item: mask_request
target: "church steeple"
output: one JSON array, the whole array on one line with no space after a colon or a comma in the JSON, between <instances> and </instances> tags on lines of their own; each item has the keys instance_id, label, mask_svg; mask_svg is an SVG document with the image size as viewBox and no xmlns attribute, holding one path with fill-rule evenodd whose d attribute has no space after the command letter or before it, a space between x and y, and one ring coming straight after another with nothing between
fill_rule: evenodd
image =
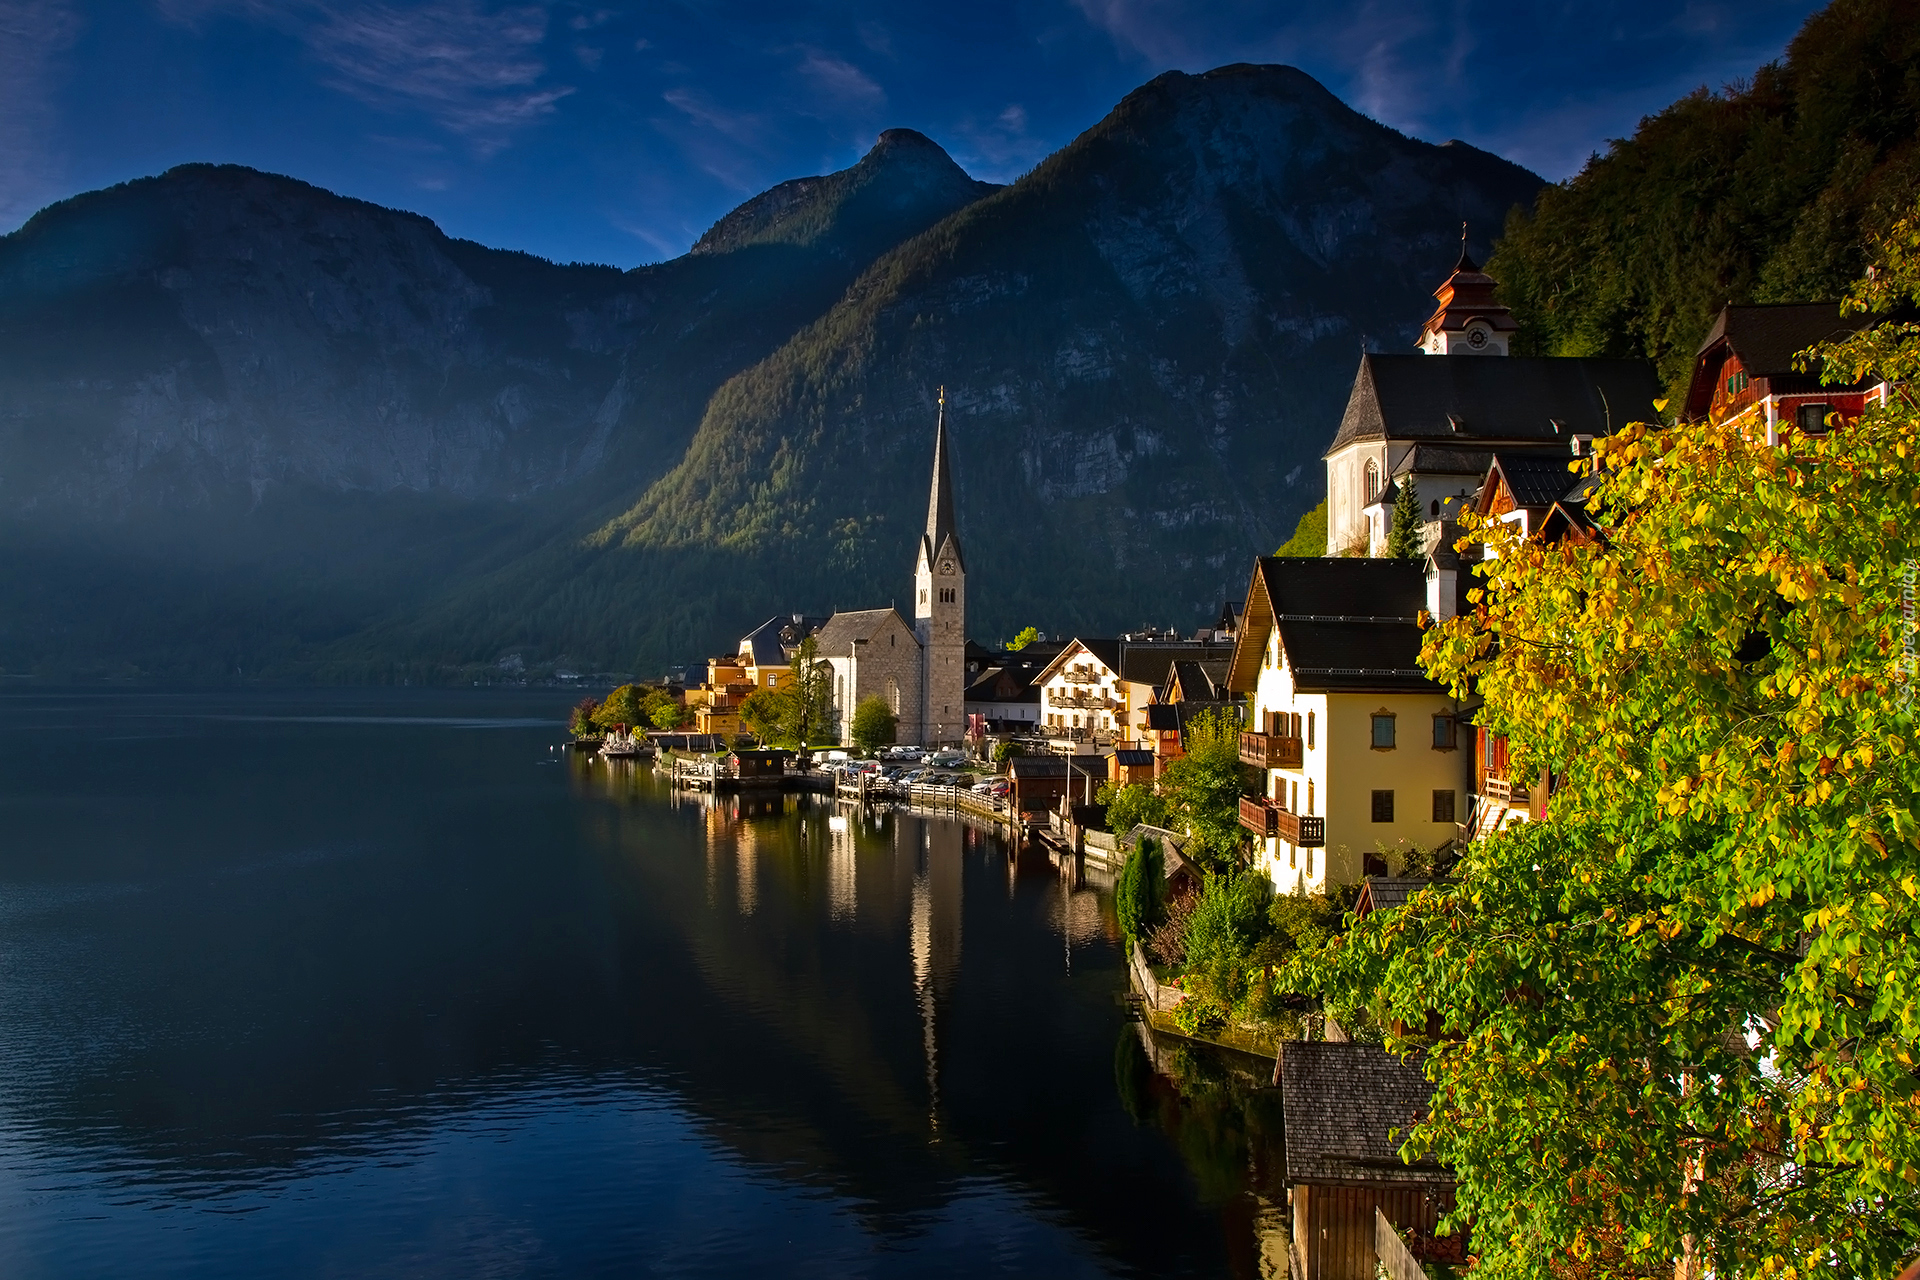
<instances>
[{"instance_id":1,"label":"church steeple","mask_svg":"<svg viewBox=\"0 0 1920 1280\"><path fill-rule=\"evenodd\" d=\"M1466 223L1462 224L1461 254L1450 276L1434 293L1439 307L1424 325L1417 344L1424 354L1451 355L1460 354L1509 355L1510 335L1518 328L1509 309L1495 299L1496 280L1482 271L1469 254L1466 242Z\"/></svg>"},{"instance_id":2,"label":"church steeple","mask_svg":"<svg viewBox=\"0 0 1920 1280\"><path fill-rule=\"evenodd\" d=\"M939 403L933 467L926 528L922 553L930 564L939 555L948 541L952 542L952 557L964 568L955 526L952 485L944 404L944 386L939 391Z\"/></svg>"},{"instance_id":3,"label":"church steeple","mask_svg":"<svg viewBox=\"0 0 1920 1280\"><path fill-rule=\"evenodd\" d=\"M958 743L965 733L964 695L965 607L966 570L959 547L943 388L940 395L927 523L916 559L915 631L922 645L922 742L927 745Z\"/></svg>"}]
</instances>

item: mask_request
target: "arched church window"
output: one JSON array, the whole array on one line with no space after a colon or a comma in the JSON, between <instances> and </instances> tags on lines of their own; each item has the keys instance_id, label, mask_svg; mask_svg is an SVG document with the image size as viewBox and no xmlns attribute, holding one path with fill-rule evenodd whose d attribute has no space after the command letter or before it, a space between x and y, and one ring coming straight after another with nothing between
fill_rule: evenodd
<instances>
[{"instance_id":1,"label":"arched church window","mask_svg":"<svg viewBox=\"0 0 1920 1280\"><path fill-rule=\"evenodd\" d=\"M889 678L886 687L886 697L890 710L893 714L898 715L900 707L899 687L896 680Z\"/></svg>"},{"instance_id":2,"label":"arched church window","mask_svg":"<svg viewBox=\"0 0 1920 1280\"><path fill-rule=\"evenodd\" d=\"M1381 489L1380 478L1380 470L1377 463L1370 459L1365 463L1364 482L1364 495L1366 504L1371 504L1378 498Z\"/></svg>"}]
</instances>

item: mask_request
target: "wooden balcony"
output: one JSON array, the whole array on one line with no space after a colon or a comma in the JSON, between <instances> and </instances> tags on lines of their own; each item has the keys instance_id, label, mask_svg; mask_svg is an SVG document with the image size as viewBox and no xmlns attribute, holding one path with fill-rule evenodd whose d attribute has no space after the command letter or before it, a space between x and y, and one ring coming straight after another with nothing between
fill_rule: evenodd
<instances>
[{"instance_id":1,"label":"wooden balcony","mask_svg":"<svg viewBox=\"0 0 1920 1280\"><path fill-rule=\"evenodd\" d=\"M1276 835L1300 848L1312 848L1325 847L1324 816L1299 815L1280 809L1276 814Z\"/></svg>"},{"instance_id":2,"label":"wooden balcony","mask_svg":"<svg viewBox=\"0 0 1920 1280\"><path fill-rule=\"evenodd\" d=\"M1512 788L1507 778L1491 772L1483 773L1480 794L1490 801L1505 805L1511 804Z\"/></svg>"},{"instance_id":3,"label":"wooden balcony","mask_svg":"<svg viewBox=\"0 0 1920 1280\"><path fill-rule=\"evenodd\" d=\"M1274 806L1272 801L1262 797L1242 795L1239 801L1239 824L1252 831L1257 838L1268 838L1277 835L1279 810Z\"/></svg>"},{"instance_id":4,"label":"wooden balcony","mask_svg":"<svg viewBox=\"0 0 1920 1280\"><path fill-rule=\"evenodd\" d=\"M1242 763L1261 769L1299 769L1303 767L1304 750L1302 739L1242 730L1239 741L1239 757Z\"/></svg>"}]
</instances>

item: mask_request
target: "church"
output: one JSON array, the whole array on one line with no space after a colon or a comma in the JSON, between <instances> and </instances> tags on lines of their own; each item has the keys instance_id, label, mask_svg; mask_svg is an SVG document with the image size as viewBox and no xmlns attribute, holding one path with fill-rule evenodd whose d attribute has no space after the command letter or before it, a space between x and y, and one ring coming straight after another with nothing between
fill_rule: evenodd
<instances>
[{"instance_id":1,"label":"church","mask_svg":"<svg viewBox=\"0 0 1920 1280\"><path fill-rule=\"evenodd\" d=\"M896 741L928 746L958 745L964 738L966 568L957 530L943 389L940 395L926 526L917 543L914 568L915 592L911 626L894 607L834 613L814 635L820 662L830 670L831 725L842 744L850 744L853 712L869 696L883 697L897 718Z\"/></svg>"}]
</instances>

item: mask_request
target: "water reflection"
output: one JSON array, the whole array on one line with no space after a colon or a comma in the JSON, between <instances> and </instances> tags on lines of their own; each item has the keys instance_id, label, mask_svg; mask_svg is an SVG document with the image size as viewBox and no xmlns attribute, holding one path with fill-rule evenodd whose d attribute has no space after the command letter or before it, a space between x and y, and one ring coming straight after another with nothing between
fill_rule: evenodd
<instances>
[{"instance_id":1,"label":"water reflection","mask_svg":"<svg viewBox=\"0 0 1920 1280\"><path fill-rule=\"evenodd\" d=\"M1127 1027L1110 918L1098 894L967 824L845 811L813 799L676 798L649 769L577 758L558 769L534 705L508 700L319 694L277 699L0 702L0 1163L0 1275L598 1273L653 1267L704 1274L1258 1274L1254 1199L1229 1194L1227 1166L1199 1175L1182 1131L1132 1121L1114 1085L1113 1037ZM172 746L102 758L98 735L139 724Z\"/></svg>"}]
</instances>

